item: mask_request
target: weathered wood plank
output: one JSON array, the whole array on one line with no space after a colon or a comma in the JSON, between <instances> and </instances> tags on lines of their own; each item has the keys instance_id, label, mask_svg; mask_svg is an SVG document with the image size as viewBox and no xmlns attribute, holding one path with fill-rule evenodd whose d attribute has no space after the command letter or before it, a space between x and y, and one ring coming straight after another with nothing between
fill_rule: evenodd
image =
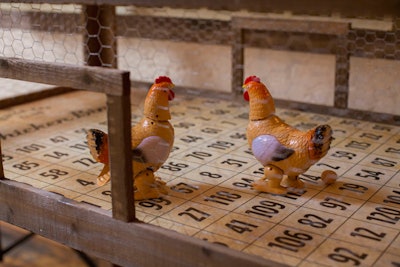
<instances>
[{"instance_id":1,"label":"weathered wood plank","mask_svg":"<svg viewBox=\"0 0 400 267\"><path fill-rule=\"evenodd\" d=\"M4 179L5 178L4 173L3 165L2 154L1 145L1 141L0 144L0 179ZM0 248L1 250L1 246Z\"/></svg>"},{"instance_id":2,"label":"weathered wood plank","mask_svg":"<svg viewBox=\"0 0 400 267\"><path fill-rule=\"evenodd\" d=\"M144 223L127 223L113 219L107 211L83 203L79 203L55 194L32 187L28 185L9 180L0 180L0 219L31 231L74 248L123 266L284 266L255 256L234 251L225 247L186 236L179 233Z\"/></svg>"},{"instance_id":3,"label":"weathered wood plank","mask_svg":"<svg viewBox=\"0 0 400 267\"><path fill-rule=\"evenodd\" d=\"M108 69L97 67L79 66L67 64L42 62L22 59L0 57L0 78L8 78L21 80L25 81L42 83L59 86L105 93L109 95L113 95L120 96L124 94L123 89L123 84L126 80L125 77L129 76L129 72L113 69Z\"/></svg>"},{"instance_id":4,"label":"weathered wood plank","mask_svg":"<svg viewBox=\"0 0 400 267\"><path fill-rule=\"evenodd\" d=\"M40 91L32 92L30 92L26 94L24 94L13 96L9 98L0 99L0 107L3 108L9 107L29 102L38 100L57 95L69 92L73 90L74 89L62 87L55 87L53 88L45 89Z\"/></svg>"},{"instance_id":5,"label":"weathered wood plank","mask_svg":"<svg viewBox=\"0 0 400 267\"><path fill-rule=\"evenodd\" d=\"M249 17L233 17L232 20L232 27L234 28L254 30L280 31L291 32L312 33L315 34L338 35L343 35L347 34L350 28L349 23L345 22L321 21L308 20L288 19L255 18Z\"/></svg>"},{"instance_id":6,"label":"weathered wood plank","mask_svg":"<svg viewBox=\"0 0 400 267\"><path fill-rule=\"evenodd\" d=\"M85 44L84 48L86 63L90 66L97 66L117 68L117 58L116 54L117 48L117 39L113 37L116 32L116 21L115 6L105 5L100 6L94 5L86 5L83 12L85 19L85 29L84 34Z\"/></svg>"},{"instance_id":7,"label":"weathered wood plank","mask_svg":"<svg viewBox=\"0 0 400 267\"><path fill-rule=\"evenodd\" d=\"M111 180L113 217L127 222L135 220L134 198L132 161L131 142L131 120L129 87L126 89L127 93L126 97L107 96L108 129L110 149L110 167L112 179Z\"/></svg>"},{"instance_id":8,"label":"weathered wood plank","mask_svg":"<svg viewBox=\"0 0 400 267\"><path fill-rule=\"evenodd\" d=\"M324 106L326 105L320 105L309 103L298 102L296 101L279 99L275 99L275 103L277 107L292 109L317 113L330 115L359 120L374 121L372 122L383 123L400 126L400 116L391 114L383 113L379 113L370 111L358 110L346 108L346 109L334 107Z\"/></svg>"},{"instance_id":9,"label":"weathered wood plank","mask_svg":"<svg viewBox=\"0 0 400 267\"><path fill-rule=\"evenodd\" d=\"M0 58L0 77L18 79L33 82L47 83L59 85L64 85L75 88L107 93L108 121L108 127L110 147L110 159L112 182L112 193L113 213L116 218L125 221L132 221L135 217L134 210L131 153L130 142L131 144L131 136L130 132L131 124L130 99L130 83L129 72L112 69L108 69L97 67L86 67L52 63L36 62L19 59L12 59ZM50 76L50 81L46 78Z\"/></svg>"},{"instance_id":10,"label":"weathered wood plank","mask_svg":"<svg viewBox=\"0 0 400 267\"><path fill-rule=\"evenodd\" d=\"M242 90L242 86L244 79L244 39L243 30L240 28L232 28L234 41L232 43L232 50L231 48L232 58L231 72L232 80L232 91L237 94L241 94Z\"/></svg>"},{"instance_id":11,"label":"weathered wood plank","mask_svg":"<svg viewBox=\"0 0 400 267\"><path fill-rule=\"evenodd\" d=\"M40 3L63 4L68 3L90 5L134 5L146 7L160 7L183 8L195 9L200 8L207 8L213 10L246 10L260 12L280 12L291 11L295 14L302 14L321 15L326 14L339 13L343 16L352 17L356 16L377 17L382 17L386 15L400 15L400 0L354 0L356 1L340 0L333 1L327 0L322 0L318 1L312 0L277 0L261 1L257 0L237 1L226 1L222 0L218 1L210 0L197 1L177 0L154 0L150 1L146 0L64 0L20 0L19 3ZM4 0L0 2L16 2L12 0Z\"/></svg>"}]
</instances>

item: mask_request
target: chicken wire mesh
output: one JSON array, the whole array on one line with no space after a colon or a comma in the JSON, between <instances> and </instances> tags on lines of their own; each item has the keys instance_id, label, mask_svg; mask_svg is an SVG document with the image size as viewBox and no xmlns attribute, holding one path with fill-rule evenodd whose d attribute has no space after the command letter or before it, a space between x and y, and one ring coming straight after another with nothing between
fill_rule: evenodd
<instances>
[{"instance_id":1,"label":"chicken wire mesh","mask_svg":"<svg viewBox=\"0 0 400 267\"><path fill-rule=\"evenodd\" d=\"M238 11L172 8L147 8L132 6L119 6L115 8L110 6L95 6L39 4L0 3L0 56L15 57L51 62L57 62L81 65L85 64L125 69L131 71L131 80L149 83L158 75L168 75L172 77L176 85L188 88L198 88L225 92L240 91L244 75L255 71L267 74L267 80L272 80L272 92L279 98L345 108L352 99L349 95L349 80L357 75L352 76L350 64L351 57L392 60L400 60L400 19L394 16L366 17L346 17L336 13L320 15L316 14L296 14L289 11L282 11L275 13L260 13L245 11ZM306 82L302 84L297 77L290 77L293 73L293 68L284 71L286 76L271 74L269 69L278 63L267 58L262 60L251 52L254 47L270 51L291 51L317 54L332 55L329 64L333 65L332 74L316 74L314 70L307 74L315 76L324 76L327 81L318 82L323 87L316 92L306 89L315 86ZM258 29L234 28L232 21L236 18L266 19L278 23L271 29ZM313 26L325 21L349 24L348 32L341 34L326 34L322 32L313 32ZM298 20L310 22L310 27L303 30L296 30ZM380 105L384 107L373 111L388 113L397 113L392 109L385 109L388 105ZM288 28L278 28L281 20L290 22ZM392 92L397 90L398 80L390 89L389 95L396 95ZM292 98L291 91L298 92L296 98ZM306 68L311 68L314 64L309 62ZM317 70L322 68L316 65ZM360 105L355 108L364 108Z\"/></svg>"}]
</instances>

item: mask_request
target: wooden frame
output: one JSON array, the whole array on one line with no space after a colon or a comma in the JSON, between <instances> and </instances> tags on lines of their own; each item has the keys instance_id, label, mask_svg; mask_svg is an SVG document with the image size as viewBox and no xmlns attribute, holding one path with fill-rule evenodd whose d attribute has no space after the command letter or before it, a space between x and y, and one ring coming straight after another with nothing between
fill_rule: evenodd
<instances>
[{"instance_id":1,"label":"wooden frame","mask_svg":"<svg viewBox=\"0 0 400 267\"><path fill-rule=\"evenodd\" d=\"M3 166L3 161L1 157L0 164L0 179L4 179L5 178ZM0 155L2 155L1 142L0 144ZM0 243L1 245L1 241Z\"/></svg>"},{"instance_id":2,"label":"wooden frame","mask_svg":"<svg viewBox=\"0 0 400 267\"><path fill-rule=\"evenodd\" d=\"M284 32L306 34L328 35L335 36L337 40L335 52L336 63L335 74L335 86L334 107L339 108L347 108L349 86L348 83L349 79L350 55L346 48L346 37L350 29L350 23L346 22L311 21L288 19L276 19L252 18L234 17L232 20L232 26L235 36L235 41L232 46L232 88L240 91L242 83L244 79L243 69L244 61L244 49L247 43L244 32L247 31L265 31L266 34L271 31L276 32Z\"/></svg>"},{"instance_id":3,"label":"wooden frame","mask_svg":"<svg viewBox=\"0 0 400 267\"><path fill-rule=\"evenodd\" d=\"M111 148L111 173L116 179L112 179L112 214L99 208L67 199L61 196L4 178L2 162L0 160L0 219L90 254L120 265L131 265L194 266L198 265L213 266L281 266L280 264L180 234L172 231L136 221L133 201L132 172L129 144L130 140L130 90L129 73L124 71L51 63L42 63L18 59L0 58L0 77L45 83L78 89L88 90L107 94L108 118ZM58 4L71 3L93 5L89 8L97 9L101 5L133 5L154 7L167 6L174 8L202 8L235 10L246 9L253 11L266 12L291 10L295 13L306 12L324 14L336 11L348 16L356 15L375 16L393 15L400 16L399 0L385 0L384 3L370 0L364 1L362 5L358 2L343 0L332 3L328 1L269 1L267 5L255 0L247 1L188 1L175 0L169 1L93 0L65 1L55 0L45 1L18 1L22 3L49 3ZM352 116L357 111L332 107L333 114ZM115 67L116 62L111 60L109 55L101 55L103 62ZM234 42L239 41L242 45L241 28L237 26ZM317 111L326 107L306 104L310 111ZM116 15L111 9L105 10L111 17ZM358 112L356 117L363 117L365 112ZM102 65L97 61L93 64L88 60L89 65ZM384 120L394 123L393 118L389 117ZM296 104L284 102L297 108ZM376 120L383 115L378 113ZM106 23L112 23L106 18Z\"/></svg>"},{"instance_id":4,"label":"wooden frame","mask_svg":"<svg viewBox=\"0 0 400 267\"><path fill-rule=\"evenodd\" d=\"M265 35L269 32L284 32L306 34L331 35L336 37L335 62L335 80L334 107L344 109L348 107L349 82L350 62L350 54L346 48L346 38L350 28L350 23L346 22L314 21L308 21L289 19L268 19L252 18L234 17L232 20L232 26L235 35L232 50L232 88L240 91L242 82L244 79L244 69L238 66L244 66L244 49L247 44L245 36L245 31L265 31ZM331 51L325 51L328 53Z\"/></svg>"},{"instance_id":5,"label":"wooden frame","mask_svg":"<svg viewBox=\"0 0 400 267\"><path fill-rule=\"evenodd\" d=\"M290 10L296 14L324 14L339 13L349 17L360 16L383 17L387 15L400 15L399 0L383 0L379 1L371 0L356 1L340 0L335 1L325 0L316 1L312 0L304 0L300 1L292 0L277 0L261 1L257 0L237 1L229 1L219 0L221 1L207 0L199 1L193 0L189 1L185 0L153 0L151 1L145 0L69 0L19 0L18 3L38 3L61 4L69 3L73 4L92 5L135 5L145 7L160 7L183 8L195 9L206 8L216 10L247 10L257 12L283 12ZM16 2L12 0L3 0L0 2Z\"/></svg>"},{"instance_id":6,"label":"wooden frame","mask_svg":"<svg viewBox=\"0 0 400 267\"><path fill-rule=\"evenodd\" d=\"M3 177L0 181L0 219L74 248L123 266L135 264L141 265L186 266L195 266L199 264L209 266L233 265L244 266L253 266L280 265L270 261L193 238L162 228L134 221L134 209L130 144L130 122L130 88L129 73L124 71L94 67L75 66L55 63L44 63L18 59L0 58L0 77L65 86L107 94L108 120L112 182L112 216L106 211L83 203L79 203L56 194L38 189Z\"/></svg>"},{"instance_id":7,"label":"wooden frame","mask_svg":"<svg viewBox=\"0 0 400 267\"><path fill-rule=\"evenodd\" d=\"M308 36L313 35L322 36L326 36L334 40L334 50L309 47L292 48L288 47L278 49L286 51L296 51L316 53L335 54L335 76L334 99L333 106L321 105L300 102L281 99L276 99L276 104L294 109L306 110L319 113L379 122L382 122L396 125L400 125L400 116L392 114L388 114L370 111L364 111L352 109L348 106L349 94L350 56L357 53L349 48L355 42L348 36L353 35L357 35L357 30L352 29L350 22L340 22L317 20L310 20L306 21L293 19L274 19L243 17L233 17L231 22L233 32L232 53L232 64L231 68L232 76L232 87L234 91L240 92L242 83L244 79L244 48L256 46L263 48L276 49L268 46L267 42L263 45L257 45L251 42L251 34L255 33L258 37L263 36L265 37L272 33L282 33ZM392 60L399 60L398 56L386 55L382 52L380 56L374 55L377 58L386 58ZM368 57L365 52L357 51L359 56L364 57ZM395 28L399 25L399 19L393 21ZM371 31L372 34L382 34L383 32L375 31ZM397 31L394 28L393 33Z\"/></svg>"},{"instance_id":8,"label":"wooden frame","mask_svg":"<svg viewBox=\"0 0 400 267\"><path fill-rule=\"evenodd\" d=\"M112 175L122 178L112 180L112 191L114 211L114 217L127 221L132 221L134 218L132 180L131 182L132 173L131 154L130 147L125 145L130 143L131 136L130 131L130 85L129 72L112 69L82 67L53 63L39 63L32 61L17 59L12 59L0 58L0 69L1 77L41 83L46 83L54 85L80 89L103 93L107 94L108 118L109 139L110 145L111 171Z\"/></svg>"},{"instance_id":9,"label":"wooden frame","mask_svg":"<svg viewBox=\"0 0 400 267\"><path fill-rule=\"evenodd\" d=\"M222 1L182 1L178 0L145 2L138 0L98 1L92 0L70 1L48 0L46 1L18 1L22 3L52 3L60 4L69 3L86 5L83 9L87 15L84 26L77 31L68 27L64 30L85 35L85 59L88 65L116 67L116 39L111 36L122 37L144 38L232 46L232 90L237 93L240 91L243 80L243 50L245 46L255 46L272 49L317 53L334 54L336 59L334 101L333 105L322 105L282 99L276 99L276 105L326 114L400 125L400 116L395 114L349 108L349 82L350 56L379 59L400 60L397 45L400 26L400 9L396 8L400 4L399 0L386 0L378 4L374 1L352 2L340 1L333 3L326 1L305 1L295 2L290 0L262 2L258 1L240 1L233 3ZM289 10L294 15L314 15L313 19L305 21L291 18L269 19L252 17L248 18L234 18L228 21L223 20L164 17L143 16L124 14L117 15L115 11L115 5L134 5L140 7L196 8L205 7L212 10L226 10L235 11L243 9L251 11L283 13ZM328 37L330 46L335 40L334 50L326 47L321 49L318 43L312 42L310 48L274 47L255 43L247 35L252 36L253 32L255 37L266 36L276 32L293 34L297 38L300 34L305 39L317 36ZM384 15L392 17L392 29L382 30L373 30L352 28L350 23L345 19L351 17L361 17L386 20ZM56 19L61 25L65 21L75 21L80 19L81 14L60 14L53 18L53 14L44 12L40 14L40 18L30 11L22 13L29 18L39 31L51 30L39 22L42 19ZM189 29L178 31L186 34L174 33L172 25L191 25L191 23L203 23L207 20L207 29ZM315 15L332 15L336 11L343 20L335 21L318 20ZM364 36L366 32L373 37L374 41L362 45L358 40ZM207 32L220 32L215 38L209 38ZM11 18L5 17L5 25L12 25ZM384 42L385 47L382 48L382 35L388 35ZM139 31L126 31L130 27L137 27ZM153 22L158 24L157 31L152 29ZM100 33L96 36L88 33ZM31 29L26 25L21 26L26 28ZM99 23L88 23L95 21Z\"/></svg>"}]
</instances>

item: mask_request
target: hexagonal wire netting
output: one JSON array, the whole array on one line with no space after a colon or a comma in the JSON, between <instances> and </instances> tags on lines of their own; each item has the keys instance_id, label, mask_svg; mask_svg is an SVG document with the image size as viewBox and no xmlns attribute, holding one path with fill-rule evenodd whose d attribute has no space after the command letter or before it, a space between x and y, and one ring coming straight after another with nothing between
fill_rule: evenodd
<instances>
[{"instance_id":1,"label":"hexagonal wire netting","mask_svg":"<svg viewBox=\"0 0 400 267\"><path fill-rule=\"evenodd\" d=\"M82 45L82 33L83 25L78 18L80 17L81 7L70 5L24 4L16 4L0 3L0 14L1 18L0 27L0 55L7 57L14 57L51 62L60 62L74 64L84 64Z\"/></svg>"},{"instance_id":2,"label":"hexagonal wire netting","mask_svg":"<svg viewBox=\"0 0 400 267\"><path fill-rule=\"evenodd\" d=\"M0 3L0 56L22 58L50 62L57 62L81 65L85 64L98 66L113 67L130 70L132 79L137 81L150 82L158 75L174 75L179 78L175 79L176 83L211 89L221 87L229 91L230 63L230 50L220 45L230 45L231 33L226 17L222 14L211 14L206 20L202 14L205 11L161 9L144 9L132 7L117 7L116 11L108 6L99 8L92 6L35 4ZM222 57L217 61L201 61L205 53L212 58ZM223 73L224 79L220 79L219 73ZM214 79L218 82L209 82ZM185 45L190 42L192 46Z\"/></svg>"},{"instance_id":3,"label":"hexagonal wire netting","mask_svg":"<svg viewBox=\"0 0 400 267\"><path fill-rule=\"evenodd\" d=\"M400 60L400 19L395 17L367 18L345 18L333 13L330 17L325 16L295 15L289 12L257 14L245 11L215 11L203 9L143 8L129 6L112 8L107 6L97 7L93 6L34 4L0 3L0 55L52 62L59 62L82 65L86 64L99 66L114 67L131 71L132 81L150 82L158 75L171 75L176 85L192 88L210 89L216 91L231 92L232 88L238 91L246 68L257 58L249 58L247 51L252 47L265 49L329 54L336 56L335 70L336 74L333 80L336 89L334 99L321 103L343 108L347 108L350 65L349 58L353 56L364 58ZM310 22L311 29L298 30L295 22L284 29L279 29L279 23L270 29L238 29L234 28L232 22L234 17L246 17L276 20L304 20ZM325 34L311 30L320 21L329 21L349 24L348 32L340 34Z\"/></svg>"}]
</instances>

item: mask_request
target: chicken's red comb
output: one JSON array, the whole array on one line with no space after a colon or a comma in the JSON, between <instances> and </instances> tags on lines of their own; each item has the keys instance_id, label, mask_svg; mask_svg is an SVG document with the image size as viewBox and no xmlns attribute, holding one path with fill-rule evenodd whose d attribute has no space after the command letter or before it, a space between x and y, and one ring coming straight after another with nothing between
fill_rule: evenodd
<instances>
[{"instance_id":1,"label":"chicken's red comb","mask_svg":"<svg viewBox=\"0 0 400 267\"><path fill-rule=\"evenodd\" d=\"M246 84L252 81L257 82L261 82L260 78L256 76L252 75L254 76L250 76L246 78L244 84Z\"/></svg>"},{"instance_id":2,"label":"chicken's red comb","mask_svg":"<svg viewBox=\"0 0 400 267\"><path fill-rule=\"evenodd\" d=\"M156 80L155 78L155 83L157 84L163 82L165 82L172 83L171 79L169 77L165 76L159 76Z\"/></svg>"}]
</instances>

